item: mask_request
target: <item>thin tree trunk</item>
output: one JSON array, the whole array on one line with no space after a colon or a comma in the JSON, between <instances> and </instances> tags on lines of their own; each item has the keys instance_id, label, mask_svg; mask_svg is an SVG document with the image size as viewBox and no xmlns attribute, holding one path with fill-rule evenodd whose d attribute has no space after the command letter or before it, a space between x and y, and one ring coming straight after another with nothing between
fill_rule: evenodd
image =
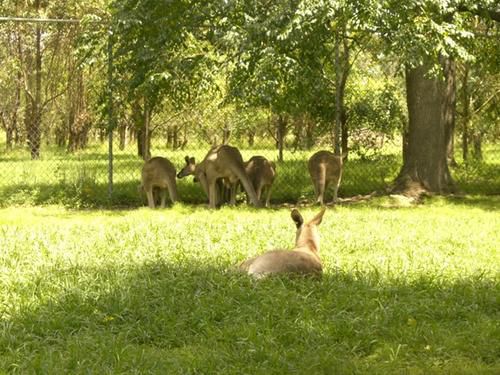
<instances>
[{"instance_id":1,"label":"thin tree trunk","mask_svg":"<svg viewBox=\"0 0 500 375\"><path fill-rule=\"evenodd\" d=\"M279 161L283 161L284 141L286 135L287 129L287 121L284 115L279 115L278 119L276 137L277 137L278 159Z\"/></svg>"},{"instance_id":2,"label":"thin tree trunk","mask_svg":"<svg viewBox=\"0 0 500 375\"><path fill-rule=\"evenodd\" d=\"M229 140L231 133L231 131L228 126L227 123L224 124L223 135L222 139L223 138L222 142L223 144L227 144Z\"/></svg>"},{"instance_id":3,"label":"thin tree trunk","mask_svg":"<svg viewBox=\"0 0 500 375\"><path fill-rule=\"evenodd\" d=\"M344 155L344 161L347 160L348 156L348 150L349 152L348 145L348 128L347 117L345 108L344 107L342 111L341 122L341 139L342 151L342 155Z\"/></svg>"},{"instance_id":4,"label":"thin tree trunk","mask_svg":"<svg viewBox=\"0 0 500 375\"><path fill-rule=\"evenodd\" d=\"M342 73L342 69L340 61L340 36L337 31L335 41L335 69L336 73L335 96L335 121L333 131L334 148L334 152L337 156L341 154L341 118L342 104L341 102L342 98L341 89Z\"/></svg>"},{"instance_id":5,"label":"thin tree trunk","mask_svg":"<svg viewBox=\"0 0 500 375\"><path fill-rule=\"evenodd\" d=\"M151 158L150 145L151 147L150 140L151 142L150 126L151 114L149 106L146 100L145 99L144 108L143 120L144 122L144 133L143 131L144 138L142 146L143 146L143 150L142 154L145 161L149 160Z\"/></svg>"},{"instance_id":6,"label":"thin tree trunk","mask_svg":"<svg viewBox=\"0 0 500 375\"><path fill-rule=\"evenodd\" d=\"M127 141L127 126L126 122L123 122L119 127L119 149L123 151L125 148Z\"/></svg>"},{"instance_id":7,"label":"thin tree trunk","mask_svg":"<svg viewBox=\"0 0 500 375\"><path fill-rule=\"evenodd\" d=\"M462 82L463 119L462 138L462 153L463 161L466 162L468 158L469 148L469 137L470 113L470 107L471 103L468 83L469 69L468 65L466 65Z\"/></svg>"},{"instance_id":8,"label":"thin tree trunk","mask_svg":"<svg viewBox=\"0 0 500 375\"><path fill-rule=\"evenodd\" d=\"M480 130L476 130L473 134L472 138L473 144L473 153L474 159L480 161L483 159L482 148L482 134Z\"/></svg>"},{"instance_id":9,"label":"thin tree trunk","mask_svg":"<svg viewBox=\"0 0 500 375\"><path fill-rule=\"evenodd\" d=\"M445 132L445 139L447 147L447 158L449 166L456 166L457 164L454 155L454 139L456 116L456 65L454 59L450 57L443 59L442 63L444 76L445 80L444 85L444 102L442 108L443 111L442 118L444 122Z\"/></svg>"},{"instance_id":10,"label":"thin tree trunk","mask_svg":"<svg viewBox=\"0 0 500 375\"><path fill-rule=\"evenodd\" d=\"M306 125L305 136L306 147L307 149L311 149L314 145L314 131L315 123L309 118Z\"/></svg>"},{"instance_id":11,"label":"thin tree trunk","mask_svg":"<svg viewBox=\"0 0 500 375\"><path fill-rule=\"evenodd\" d=\"M254 129L249 129L247 133L248 146L251 147L253 147L255 142L255 135L256 133Z\"/></svg>"},{"instance_id":12,"label":"thin tree trunk","mask_svg":"<svg viewBox=\"0 0 500 375\"><path fill-rule=\"evenodd\" d=\"M174 125L172 131L172 149L175 150L179 148L179 127L176 125Z\"/></svg>"},{"instance_id":13,"label":"thin tree trunk","mask_svg":"<svg viewBox=\"0 0 500 375\"><path fill-rule=\"evenodd\" d=\"M347 40L344 34L344 29L341 34L337 33L337 38L335 48L336 83L336 98L335 121L335 134L334 151L336 155L345 154L347 159L348 147L348 135L347 112L345 106L345 90L350 68L350 48ZM343 49L341 54L340 47L341 37Z\"/></svg>"},{"instance_id":14,"label":"thin tree trunk","mask_svg":"<svg viewBox=\"0 0 500 375\"><path fill-rule=\"evenodd\" d=\"M42 113L41 108L41 98L42 66L41 37L41 28L38 23L35 30L36 35L35 50L35 66L34 79L35 81L34 92L30 98L32 102L31 105L31 115L29 119L27 131L28 143L32 159L40 159L41 133ZM34 5L38 15L40 6L40 0L36 0Z\"/></svg>"}]
</instances>

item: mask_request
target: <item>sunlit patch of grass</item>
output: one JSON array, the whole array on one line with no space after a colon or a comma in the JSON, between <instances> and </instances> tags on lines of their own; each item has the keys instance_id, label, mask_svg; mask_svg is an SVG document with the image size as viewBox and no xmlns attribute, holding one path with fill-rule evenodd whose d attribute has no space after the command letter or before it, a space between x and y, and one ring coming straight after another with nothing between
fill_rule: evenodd
<instances>
[{"instance_id":1,"label":"sunlit patch of grass","mask_svg":"<svg viewBox=\"0 0 500 375\"><path fill-rule=\"evenodd\" d=\"M144 161L131 149L114 151L113 184L113 193L110 198L108 191L108 164L107 149L104 144L91 146L86 150L71 154L55 147L48 147L43 149L41 160L33 161L29 159L29 153L24 149L16 149L0 156L0 206L21 205L61 204L71 208L106 207L138 207L145 204L144 198L137 193L137 187L140 182L140 171ZM245 161L254 155L261 155L277 163L277 176L274 184L271 202L275 204L290 203L313 199L313 188L307 168L307 160L316 150L300 150L296 151L284 150L284 161L277 162L277 152L273 147L248 149L242 147L241 151ZM396 177L402 163L401 157L392 148L367 159L362 159L351 153L345 165L339 192L340 197L350 197L375 191L383 191ZM498 146L492 146L487 151L485 161L462 163L450 169L459 189L466 194L500 194L500 163L497 156ZM154 149L152 155L168 157L179 171L184 165L185 155L195 156L198 161L203 159L209 147L200 147L182 150ZM198 183L193 183L192 177L176 181L181 202L197 204L206 202L207 198ZM331 191L326 197L331 200Z\"/></svg>"},{"instance_id":2,"label":"sunlit patch of grass","mask_svg":"<svg viewBox=\"0 0 500 375\"><path fill-rule=\"evenodd\" d=\"M146 373L365 373L369 374L406 373L498 373L500 369L499 289L499 217L497 197L477 197L475 203L432 198L420 205L403 208L386 207L386 198L328 209L320 228L324 276L322 281L279 277L256 282L232 271L232 267L247 258L271 248L289 248L294 242L294 228L288 209L259 210L244 206L215 210L179 204L165 210L68 210L59 206L0 209L0 372L38 373ZM301 209L306 220L318 210L317 206Z\"/></svg>"}]
</instances>

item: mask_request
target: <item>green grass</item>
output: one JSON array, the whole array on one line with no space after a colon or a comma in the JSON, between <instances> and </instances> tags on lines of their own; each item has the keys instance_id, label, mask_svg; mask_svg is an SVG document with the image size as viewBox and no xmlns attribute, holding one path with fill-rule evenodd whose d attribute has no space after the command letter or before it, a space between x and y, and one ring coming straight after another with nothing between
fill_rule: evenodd
<instances>
[{"instance_id":1,"label":"green grass","mask_svg":"<svg viewBox=\"0 0 500 375\"><path fill-rule=\"evenodd\" d=\"M498 197L441 198L428 200L422 205L398 209L397 199L387 198L327 210L321 228L321 254L325 270L322 280L273 278L257 282L231 271L231 267L246 258L275 247L290 247L295 237L289 209L257 210L243 206L212 211L199 207L178 205L170 209L100 210L72 211L58 206L0 209L0 372L58 374L69 373L248 374L405 374L498 374L500 370L500 290L499 285L500 201ZM308 219L319 208L303 208L302 213Z\"/></svg>"},{"instance_id":2,"label":"green grass","mask_svg":"<svg viewBox=\"0 0 500 375\"><path fill-rule=\"evenodd\" d=\"M26 149L17 149L8 153L0 154L0 206L53 204L64 205L71 208L120 206L125 207L137 207L145 204L145 198L138 195L137 190L143 161L134 154L134 150L130 148L123 151L115 150L114 157L114 188L112 198L108 196L108 171L107 150L105 145L95 145L82 152L70 154L54 147L44 146L41 160L31 161ZM357 158L353 154L345 165L339 196L348 197L384 190L396 177L401 165L401 157L389 148L387 153L365 160ZM287 150L284 155L284 162L277 163L277 177L275 181L271 200L275 203L287 202L292 203L313 198L313 189L307 169L307 160L315 150L294 152ZM500 194L500 147L493 145L485 148L485 160L480 163L462 163L451 170L460 190L468 194ZM178 189L181 200L187 203L204 203L207 199L200 186L192 182L192 178L178 179ZM173 151L165 149L154 149L153 155L167 156L174 164L178 170L184 166L184 155L194 156L201 161L206 153L208 147L181 151ZM241 149L245 160L258 154L276 162L277 152L273 148Z\"/></svg>"}]
</instances>

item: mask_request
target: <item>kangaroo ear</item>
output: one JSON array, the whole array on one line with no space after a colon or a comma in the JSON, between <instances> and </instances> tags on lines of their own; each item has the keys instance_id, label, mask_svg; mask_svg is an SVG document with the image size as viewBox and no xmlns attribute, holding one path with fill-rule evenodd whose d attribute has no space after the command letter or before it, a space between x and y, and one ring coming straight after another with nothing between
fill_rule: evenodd
<instances>
[{"instance_id":1,"label":"kangaroo ear","mask_svg":"<svg viewBox=\"0 0 500 375\"><path fill-rule=\"evenodd\" d=\"M293 209L291 213L291 216L296 225L297 228L300 228L302 225L304 221L302 216L297 209Z\"/></svg>"},{"instance_id":2,"label":"kangaroo ear","mask_svg":"<svg viewBox=\"0 0 500 375\"><path fill-rule=\"evenodd\" d=\"M310 224L317 225L321 224L323 216L326 210L326 207L322 207L324 208L313 218L309 221Z\"/></svg>"},{"instance_id":3,"label":"kangaroo ear","mask_svg":"<svg viewBox=\"0 0 500 375\"><path fill-rule=\"evenodd\" d=\"M193 164L197 163L195 161L195 157L192 157L189 159L189 163Z\"/></svg>"},{"instance_id":4,"label":"kangaroo ear","mask_svg":"<svg viewBox=\"0 0 500 375\"><path fill-rule=\"evenodd\" d=\"M188 155L186 155L184 159L186 162L186 164L189 164L189 161L190 159Z\"/></svg>"}]
</instances>

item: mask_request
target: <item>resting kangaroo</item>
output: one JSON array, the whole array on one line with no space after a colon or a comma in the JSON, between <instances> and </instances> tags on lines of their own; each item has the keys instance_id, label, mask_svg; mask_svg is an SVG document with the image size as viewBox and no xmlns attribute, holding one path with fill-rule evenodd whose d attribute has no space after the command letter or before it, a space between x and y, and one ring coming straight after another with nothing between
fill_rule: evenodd
<instances>
[{"instance_id":1,"label":"resting kangaroo","mask_svg":"<svg viewBox=\"0 0 500 375\"><path fill-rule=\"evenodd\" d=\"M168 189L170 199L173 203L178 200L175 176L176 172L174 165L167 159L162 157L155 157L145 162L141 172L142 180L141 186L147 194L148 204L150 208L155 208L155 202L152 190L157 188L160 190L161 202L161 207L164 208L166 199L166 189Z\"/></svg>"},{"instance_id":2,"label":"resting kangaroo","mask_svg":"<svg viewBox=\"0 0 500 375\"><path fill-rule=\"evenodd\" d=\"M336 203L338 190L340 184L342 172L342 157L334 154L328 151L318 151L309 158L308 165L309 172L314 186L316 201L317 203L324 204L324 199L325 193L329 185L332 184L334 189L333 200Z\"/></svg>"},{"instance_id":3,"label":"resting kangaroo","mask_svg":"<svg viewBox=\"0 0 500 375\"><path fill-rule=\"evenodd\" d=\"M297 209L292 210L291 216L297 227L295 247L291 250L273 250L256 257L243 262L239 266L240 270L246 272L250 275L259 278L269 274L286 273L294 273L316 275L322 275L322 265L319 256L320 245L319 235L317 227L321 222L326 209L324 207L315 217L305 224L301 215Z\"/></svg>"},{"instance_id":4,"label":"resting kangaroo","mask_svg":"<svg viewBox=\"0 0 500 375\"><path fill-rule=\"evenodd\" d=\"M197 164L194 157L190 158L186 156L186 165L177 175L178 178L182 178L188 175L194 175L197 180L201 183L202 187L209 199L209 207L215 208L218 201L219 190L217 187L217 179L222 178L231 185L231 204L236 204L236 185L239 179L250 197L251 202L255 207L260 205L253 187L245 171L243 161L241 154L237 148L227 145L222 145L211 148L203 161Z\"/></svg>"},{"instance_id":5,"label":"resting kangaroo","mask_svg":"<svg viewBox=\"0 0 500 375\"><path fill-rule=\"evenodd\" d=\"M257 198L260 202L264 190L267 190L265 205L267 208L270 202L271 190L276 174L276 166L274 162L268 161L264 156L254 156L244 163L246 172L256 192Z\"/></svg>"}]
</instances>

